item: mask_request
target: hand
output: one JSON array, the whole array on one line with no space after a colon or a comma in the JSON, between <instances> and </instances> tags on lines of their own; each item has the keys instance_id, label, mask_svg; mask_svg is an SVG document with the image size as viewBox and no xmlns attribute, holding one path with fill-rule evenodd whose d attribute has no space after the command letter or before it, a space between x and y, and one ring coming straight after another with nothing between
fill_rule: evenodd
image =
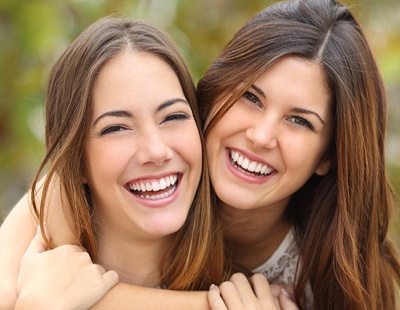
<instances>
[{"instance_id":1,"label":"hand","mask_svg":"<svg viewBox=\"0 0 400 310\"><path fill-rule=\"evenodd\" d=\"M88 253L84 251L81 247L74 245L63 245L52 250L48 250L41 234L38 232L31 242L21 262L21 266L17 283L18 298L15 309L88 309L100 300L114 285L118 283L118 274L114 271L110 271L106 272L104 268L97 264L93 264Z\"/></svg>"},{"instance_id":2,"label":"hand","mask_svg":"<svg viewBox=\"0 0 400 310\"><path fill-rule=\"evenodd\" d=\"M284 289L280 289L278 294L276 291L277 286L272 290L266 278L260 274L256 274L248 279L241 273L237 273L231 276L229 281L224 282L219 286L212 286L208 293L208 298L211 309L216 310L224 310L228 309L233 310L264 309L269 310L281 309L288 310L298 310L297 306L290 298ZM275 291L275 297L273 292L273 291Z\"/></svg>"}]
</instances>

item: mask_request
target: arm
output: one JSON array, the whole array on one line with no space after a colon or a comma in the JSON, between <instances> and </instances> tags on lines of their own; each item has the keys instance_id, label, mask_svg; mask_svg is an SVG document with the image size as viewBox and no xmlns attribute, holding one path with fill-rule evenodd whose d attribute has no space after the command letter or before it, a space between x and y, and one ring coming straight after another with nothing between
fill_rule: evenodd
<instances>
[{"instance_id":1,"label":"arm","mask_svg":"<svg viewBox=\"0 0 400 310\"><path fill-rule=\"evenodd\" d=\"M0 309L14 309L17 298L17 281L21 260L36 232L37 226L37 222L32 215L30 208L29 192L17 204L10 213L2 225L0 229ZM159 308L161 304L165 309L187 309L188 305L193 309L208 309L207 292L189 292L173 291L140 287L121 283L112 288L95 307L95 309L108 309L115 307L121 309L128 308L132 309L133 305L137 305L137 309L150 308ZM56 244L72 244L76 243L74 236L70 229L66 224L60 205L61 201L59 193L53 190L49 202L51 205L49 217L46 222L46 227L49 234ZM20 299L18 306L22 308L24 299Z\"/></svg>"},{"instance_id":2,"label":"arm","mask_svg":"<svg viewBox=\"0 0 400 310\"><path fill-rule=\"evenodd\" d=\"M135 286L123 283L118 283L104 296L102 300L91 309L110 309L114 307L121 310L128 309L157 309L161 308L167 310L185 310L189 308L195 310L197 309L202 310L210 309L207 298L207 291L178 291L158 289Z\"/></svg>"},{"instance_id":3,"label":"arm","mask_svg":"<svg viewBox=\"0 0 400 310\"><path fill-rule=\"evenodd\" d=\"M18 298L16 302L15 310L38 308L43 309L88 309L101 299L118 281L118 275L113 271L107 271L99 265L93 264L88 253L78 246L74 245L63 245L51 250L47 249L40 233L37 233L22 260L17 283ZM187 309L189 305L191 309L208 309L207 292L183 292L131 286L126 284L121 284L119 288L110 292L94 309L108 309L112 308L125 309L161 308L169 310Z\"/></svg>"},{"instance_id":4,"label":"arm","mask_svg":"<svg viewBox=\"0 0 400 310\"><path fill-rule=\"evenodd\" d=\"M14 309L14 305L17 298L16 285L21 259L25 252L31 240L35 234L37 224L31 215L29 208L27 195L25 195L12 210L3 223L0 229L0 305L0 309Z\"/></svg>"},{"instance_id":5,"label":"arm","mask_svg":"<svg viewBox=\"0 0 400 310\"><path fill-rule=\"evenodd\" d=\"M4 221L0 228L0 309L13 309L17 298L16 284L22 258L35 234L38 223L31 210L30 192L24 195L12 210ZM49 216L47 229L50 233L51 238L58 244L72 243L76 243L76 239L66 223L60 204L60 194L56 191L51 191L51 196L48 201L52 206ZM41 191L36 196L40 197ZM43 179L39 185L42 185Z\"/></svg>"},{"instance_id":6,"label":"arm","mask_svg":"<svg viewBox=\"0 0 400 310\"><path fill-rule=\"evenodd\" d=\"M47 247L39 231L30 244L28 249L21 261L21 266L17 283L17 289L18 297L15 308L19 310L26 309L88 309L93 305L113 286L118 282L118 276L116 272L112 271L106 271L103 267L92 263L90 256L81 247L74 245L63 245L52 250L46 251ZM67 268L69 272L64 272Z\"/></svg>"}]
</instances>

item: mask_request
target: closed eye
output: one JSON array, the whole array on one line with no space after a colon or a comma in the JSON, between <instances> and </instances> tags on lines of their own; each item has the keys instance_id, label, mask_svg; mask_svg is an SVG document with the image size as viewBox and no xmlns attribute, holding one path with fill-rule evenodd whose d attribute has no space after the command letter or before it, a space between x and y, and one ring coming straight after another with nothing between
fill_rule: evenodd
<instances>
[{"instance_id":1,"label":"closed eye","mask_svg":"<svg viewBox=\"0 0 400 310\"><path fill-rule=\"evenodd\" d=\"M100 133L101 136L108 134L109 134L121 131L126 130L126 128L122 126L118 125L114 125L110 126L102 130Z\"/></svg>"},{"instance_id":2,"label":"closed eye","mask_svg":"<svg viewBox=\"0 0 400 310\"><path fill-rule=\"evenodd\" d=\"M293 123L297 126L302 127L306 127L312 130L313 132L315 129L316 128L312 125L313 124L306 119L306 118L296 115L291 115L288 119L289 121Z\"/></svg>"},{"instance_id":3,"label":"closed eye","mask_svg":"<svg viewBox=\"0 0 400 310\"><path fill-rule=\"evenodd\" d=\"M185 120L189 118L189 116L187 114L183 113L173 113L175 114L171 114L166 117L165 118L162 122L163 123L172 121L176 121Z\"/></svg>"}]
</instances>

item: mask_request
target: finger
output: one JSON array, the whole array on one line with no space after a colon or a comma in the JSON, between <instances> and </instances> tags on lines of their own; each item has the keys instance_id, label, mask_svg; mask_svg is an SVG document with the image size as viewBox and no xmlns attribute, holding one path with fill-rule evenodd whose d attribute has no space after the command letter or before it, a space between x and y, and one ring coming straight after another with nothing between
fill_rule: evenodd
<instances>
[{"instance_id":1,"label":"finger","mask_svg":"<svg viewBox=\"0 0 400 310\"><path fill-rule=\"evenodd\" d=\"M230 279L230 280L234 285L242 302L246 305L251 304L251 303L255 298L254 294L253 289L249 281L244 274L240 273L235 273L237 274L232 275Z\"/></svg>"},{"instance_id":2,"label":"finger","mask_svg":"<svg viewBox=\"0 0 400 310\"><path fill-rule=\"evenodd\" d=\"M254 274L249 280L252 285L255 295L260 298L264 299L268 299L272 300L273 298L272 290L266 277L261 274Z\"/></svg>"},{"instance_id":3,"label":"finger","mask_svg":"<svg viewBox=\"0 0 400 310\"><path fill-rule=\"evenodd\" d=\"M238 290L234 283L230 281L227 281L222 283L219 287L220 292L223 300L225 304L228 309L241 309L240 305L243 305L243 302L241 298Z\"/></svg>"},{"instance_id":4,"label":"finger","mask_svg":"<svg viewBox=\"0 0 400 310\"><path fill-rule=\"evenodd\" d=\"M36 233L36 234L29 245L25 254L25 255L30 254L40 253L44 252L48 249L46 244L40 231Z\"/></svg>"},{"instance_id":5,"label":"finger","mask_svg":"<svg viewBox=\"0 0 400 310\"><path fill-rule=\"evenodd\" d=\"M267 309L281 309L278 299L278 294L274 295L272 291L273 288L270 285L266 277L261 274L254 274L249 280L253 287L254 293L257 297L260 303Z\"/></svg>"},{"instance_id":6,"label":"finger","mask_svg":"<svg viewBox=\"0 0 400 310\"><path fill-rule=\"evenodd\" d=\"M297 310L299 309L297 305L291 300L288 292L284 289L282 289L280 294L279 297L279 302L281 309L288 310Z\"/></svg>"},{"instance_id":7,"label":"finger","mask_svg":"<svg viewBox=\"0 0 400 310\"><path fill-rule=\"evenodd\" d=\"M211 285L207 295L208 300L210 308L213 310L227 310L227 308L220 294L220 291L217 285Z\"/></svg>"},{"instance_id":8,"label":"finger","mask_svg":"<svg viewBox=\"0 0 400 310\"><path fill-rule=\"evenodd\" d=\"M271 284L270 283L270 287L272 295L276 298L278 298L281 292L281 291L284 287L283 285Z\"/></svg>"},{"instance_id":9,"label":"finger","mask_svg":"<svg viewBox=\"0 0 400 310\"><path fill-rule=\"evenodd\" d=\"M112 270L109 270L103 274L103 277L105 281L105 287L106 291L107 291L117 284L119 281L119 277L118 273Z\"/></svg>"}]
</instances>

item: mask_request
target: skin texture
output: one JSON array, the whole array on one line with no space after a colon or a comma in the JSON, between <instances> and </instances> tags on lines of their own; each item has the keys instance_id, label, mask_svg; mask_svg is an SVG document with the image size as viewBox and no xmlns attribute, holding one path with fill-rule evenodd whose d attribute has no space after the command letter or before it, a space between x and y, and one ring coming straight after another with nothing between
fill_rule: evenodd
<instances>
[{"instance_id":1,"label":"skin texture","mask_svg":"<svg viewBox=\"0 0 400 310\"><path fill-rule=\"evenodd\" d=\"M32 300L36 308L45 309L87 309L94 305L100 297L118 282L118 274L114 271L107 271L100 265L93 264L88 253L78 246L60 246L52 252L46 252L47 248L45 243L39 229L27 250L23 258L22 268L17 287L19 298L14 309L27 309L32 306ZM50 277L46 278L49 282L43 282L43 278L36 275L45 269L49 274L58 275L60 271L65 270L65 266L68 266L69 273L69 278L57 278ZM49 298L49 296L62 296L65 298ZM57 260L52 259L54 254L57 254ZM71 286L70 283L77 283ZM25 304L28 299L29 303Z\"/></svg>"},{"instance_id":2,"label":"skin texture","mask_svg":"<svg viewBox=\"0 0 400 310\"><path fill-rule=\"evenodd\" d=\"M330 94L324 83L324 75L319 65L296 57L288 57L280 60L266 71L214 127L207 137L207 152L210 163L210 174L213 185L220 199L226 204L237 209L247 210L266 206L280 212L286 208L289 198L314 173L322 175L328 172L324 157L332 132L332 121L330 113ZM250 163L260 164L267 167L269 174L262 175L244 171L230 160L232 150L236 151L238 156L248 159Z\"/></svg>"},{"instance_id":3,"label":"skin texture","mask_svg":"<svg viewBox=\"0 0 400 310\"><path fill-rule=\"evenodd\" d=\"M121 276L121 281L144 286L154 286L158 284L158 266L169 241L169 235L177 231L185 221L199 181L201 170L201 146L195 122L190 108L183 93L178 79L170 67L158 57L146 53L126 52L106 64L102 70L94 86L92 126L90 127L84 151L85 172L84 177L93 195L96 215L101 233L99 240L99 255L98 262L108 269L116 270ZM157 198L156 194L167 192L168 189L156 191L129 191L129 184L148 184L178 176L177 187L170 186L171 194L164 198ZM132 262L143 267L132 269ZM158 85L156 93L153 85ZM151 195L156 198L144 198Z\"/></svg>"},{"instance_id":4,"label":"skin texture","mask_svg":"<svg viewBox=\"0 0 400 310\"><path fill-rule=\"evenodd\" d=\"M213 128L207 137L207 152L210 165L211 180L221 202L220 206L224 220L225 234L230 240L235 240L233 259L249 270L256 268L270 257L285 236L290 227L283 215L292 194L307 181L313 173L324 175L329 171L329 160L324 158L332 133L332 118L330 112L330 97L321 68L316 64L297 57L286 57L271 66L233 106ZM231 154L233 149L239 162L245 158L267 168L268 174L261 175L250 171L233 162Z\"/></svg>"},{"instance_id":5,"label":"skin texture","mask_svg":"<svg viewBox=\"0 0 400 310\"><path fill-rule=\"evenodd\" d=\"M263 275L257 274L248 279L242 273L236 273L227 281L218 286L212 286L209 291L208 296L209 304L213 310L224 310L228 309L239 310L262 309L278 309L295 310L299 308L292 302L288 293L284 288L277 286L271 286Z\"/></svg>"},{"instance_id":6,"label":"skin texture","mask_svg":"<svg viewBox=\"0 0 400 310\"><path fill-rule=\"evenodd\" d=\"M294 294L299 305L307 294L307 288L312 288L314 308L319 309L394 309L400 281L400 267L397 250L388 235L390 212L395 205L394 196L386 175L384 149L387 109L384 86L379 70L360 26L346 7L329 0L295 0L275 4L260 12L235 35L198 83L198 93L201 120L210 126L204 129L210 146L214 148L221 178L233 181L232 190L225 181L216 192L222 202L221 207L225 236L233 245L233 261L245 268L251 269L271 257L292 225L299 248L299 256L304 264L298 265ZM329 89L331 93L328 102L321 97L321 107L326 107L335 121L330 143L323 146L327 133L318 131L318 124L311 127L307 123L315 114L314 97L300 90L312 88L315 83L320 84L317 93ZM288 56L308 60L309 68L318 63L326 74L312 79L298 74L297 70L299 63L295 62L285 70L290 73L285 83L278 83L280 78L268 76L275 65L279 65ZM249 110L253 116L250 124L246 113L240 114L219 131L215 130L225 118L234 115L237 108L246 107L245 103L255 108ZM250 173L264 165L270 175L264 178ZM225 146L213 145L209 138L214 134ZM107 295L104 305L115 305L112 296ZM266 185L261 192L253 193L250 188L259 188L261 184ZM240 169L228 159L233 149L233 162L239 161ZM317 109L317 113L326 125L330 122L319 114L326 113ZM311 178L301 187L301 181L308 173ZM137 290L133 289L125 300L133 298ZM268 83L261 86L257 84L264 76ZM293 181L287 177L286 171L293 171ZM311 70L311 76L318 76L318 70ZM308 81L306 87L301 87L303 80ZM212 175L214 186L218 180ZM210 120L210 111L216 115ZM317 140L322 144L315 149ZM298 141L310 143L301 145Z\"/></svg>"}]
</instances>

